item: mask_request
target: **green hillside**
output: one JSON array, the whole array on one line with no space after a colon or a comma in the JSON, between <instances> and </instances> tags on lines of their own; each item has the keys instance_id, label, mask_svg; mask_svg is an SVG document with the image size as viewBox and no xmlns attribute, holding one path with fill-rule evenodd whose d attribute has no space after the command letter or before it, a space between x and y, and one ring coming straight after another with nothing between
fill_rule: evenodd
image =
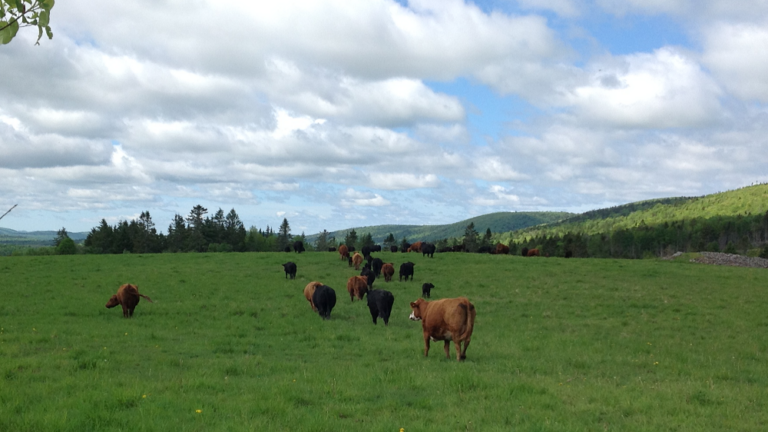
<instances>
[{"instance_id":1,"label":"green hillside","mask_svg":"<svg viewBox=\"0 0 768 432\"><path fill-rule=\"evenodd\" d=\"M4 244L30 246L51 246L57 234L57 231L35 231L31 232L23 231L17 231L5 228L0 228L0 244ZM88 234L84 232L78 233L70 233L67 234L76 242L82 242Z\"/></svg>"},{"instance_id":2,"label":"green hillside","mask_svg":"<svg viewBox=\"0 0 768 432\"><path fill-rule=\"evenodd\" d=\"M378 243L382 242L391 232L398 241L405 237L410 241L434 241L442 239L463 236L466 228L470 223L474 223L476 231L484 233L489 227L493 233L508 232L538 225L559 221L574 215L572 213L562 212L498 212L472 218L451 224L441 225L384 225L364 227L358 227L330 232L330 236L335 237L338 241L342 241L350 230L354 229L359 237L364 234L370 233L374 241ZM307 242L314 242L319 235L315 234L307 237Z\"/></svg>"},{"instance_id":3,"label":"green hillside","mask_svg":"<svg viewBox=\"0 0 768 432\"><path fill-rule=\"evenodd\" d=\"M644 201L606 209L592 211L544 226L532 227L507 233L505 240L519 241L529 237L559 235L567 233L579 233L591 235L644 226L653 226L662 224L695 219L707 219L718 217L761 215L768 211L768 184L760 184L739 189L700 197L683 197Z\"/></svg>"}]
</instances>

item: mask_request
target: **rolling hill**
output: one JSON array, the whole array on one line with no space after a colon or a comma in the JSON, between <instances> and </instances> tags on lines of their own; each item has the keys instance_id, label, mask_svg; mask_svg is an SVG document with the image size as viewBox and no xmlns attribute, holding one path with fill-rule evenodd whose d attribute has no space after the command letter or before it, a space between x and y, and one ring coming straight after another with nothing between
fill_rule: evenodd
<instances>
[{"instance_id":1,"label":"rolling hill","mask_svg":"<svg viewBox=\"0 0 768 432\"><path fill-rule=\"evenodd\" d=\"M26 246L51 246L57 234L57 231L17 231L6 228L0 228L0 244L4 244ZM84 232L78 232L76 233L68 232L69 237L77 243L81 242L86 238L88 233Z\"/></svg>"},{"instance_id":2,"label":"rolling hill","mask_svg":"<svg viewBox=\"0 0 768 432\"><path fill-rule=\"evenodd\" d=\"M328 237L334 237L342 243L348 232L354 229L359 237L370 232L375 242L381 243L391 232L398 242L404 238L413 241L421 240L426 241L434 241L447 238L462 237L466 228L470 223L474 223L476 230L482 235L489 227L493 233L508 232L542 224L556 222L574 215L566 212L499 212L475 217L451 224L441 225L384 225L364 227L358 227L330 232ZM317 238L318 234L307 236L307 242L314 242Z\"/></svg>"}]
</instances>

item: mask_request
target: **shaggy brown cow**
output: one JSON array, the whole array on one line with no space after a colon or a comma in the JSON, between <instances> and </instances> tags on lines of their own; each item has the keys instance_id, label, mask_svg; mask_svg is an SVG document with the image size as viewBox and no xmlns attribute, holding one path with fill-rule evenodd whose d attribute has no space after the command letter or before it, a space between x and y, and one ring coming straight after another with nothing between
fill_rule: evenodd
<instances>
[{"instance_id":1,"label":"shaggy brown cow","mask_svg":"<svg viewBox=\"0 0 768 432\"><path fill-rule=\"evenodd\" d=\"M390 282L393 276L395 270L394 269L394 264L392 263L384 263L381 268L381 272L384 276L385 282Z\"/></svg>"},{"instance_id":2,"label":"shaggy brown cow","mask_svg":"<svg viewBox=\"0 0 768 432\"><path fill-rule=\"evenodd\" d=\"M538 249L530 249L527 253L527 255L525 256L529 257L540 256L540 253Z\"/></svg>"},{"instance_id":3,"label":"shaggy brown cow","mask_svg":"<svg viewBox=\"0 0 768 432\"><path fill-rule=\"evenodd\" d=\"M349 253L348 249L346 245L340 245L338 248L338 253L340 254L340 258L341 260L345 260L349 258Z\"/></svg>"},{"instance_id":4,"label":"shaggy brown cow","mask_svg":"<svg viewBox=\"0 0 768 432\"><path fill-rule=\"evenodd\" d=\"M475 307L471 304L467 298L460 297L458 298L437 300L428 302L420 298L415 302L410 303L412 312L409 318L413 320L421 320L425 345L425 356L428 356L430 345L430 339L434 341L443 340L446 357L450 359L450 341L453 340L456 348L457 362L466 359L466 351L470 342L473 330L476 313ZM463 351L460 345L464 342Z\"/></svg>"},{"instance_id":5,"label":"shaggy brown cow","mask_svg":"<svg viewBox=\"0 0 768 432\"><path fill-rule=\"evenodd\" d=\"M304 289L304 295L307 300L310 304L313 311L317 311L317 308L313 302L312 297L315 291L318 286L323 285L321 282L311 281Z\"/></svg>"},{"instance_id":6,"label":"shaggy brown cow","mask_svg":"<svg viewBox=\"0 0 768 432\"><path fill-rule=\"evenodd\" d=\"M409 252L413 252L413 251L417 252L421 252L422 241L418 241L410 245L410 247L406 250Z\"/></svg>"},{"instance_id":7,"label":"shaggy brown cow","mask_svg":"<svg viewBox=\"0 0 768 432\"><path fill-rule=\"evenodd\" d=\"M507 246L501 243L500 243L496 245L495 253L498 254L509 254L510 250L511 249Z\"/></svg>"},{"instance_id":8,"label":"shaggy brown cow","mask_svg":"<svg viewBox=\"0 0 768 432\"><path fill-rule=\"evenodd\" d=\"M154 303L149 297L139 293L137 286L130 284L125 284L120 286L116 294L111 296L105 307L110 308L117 306L118 304L122 306L123 314L125 318L129 318L133 315L135 307L139 303L141 296L151 303Z\"/></svg>"},{"instance_id":9,"label":"shaggy brown cow","mask_svg":"<svg viewBox=\"0 0 768 432\"><path fill-rule=\"evenodd\" d=\"M347 288L352 302L356 296L361 301L368 290L368 279L364 276L353 276L348 279Z\"/></svg>"},{"instance_id":10,"label":"shaggy brown cow","mask_svg":"<svg viewBox=\"0 0 768 432\"><path fill-rule=\"evenodd\" d=\"M363 256L358 253L355 253L352 257L352 261L356 270L359 270L361 264L363 260Z\"/></svg>"}]
</instances>

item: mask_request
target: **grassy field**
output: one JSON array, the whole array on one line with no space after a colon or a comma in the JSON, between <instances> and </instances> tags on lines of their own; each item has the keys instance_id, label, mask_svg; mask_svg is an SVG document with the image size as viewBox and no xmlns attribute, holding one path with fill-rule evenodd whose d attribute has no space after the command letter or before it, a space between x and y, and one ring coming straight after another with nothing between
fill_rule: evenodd
<instances>
[{"instance_id":1,"label":"grassy field","mask_svg":"<svg viewBox=\"0 0 768 432\"><path fill-rule=\"evenodd\" d=\"M333 253L283 254L278 253L18 257L0 257L0 431L243 431L513 431L764 431L768 426L768 274L767 270L702 266L682 261L528 258L467 254L437 254L433 260L412 253L406 258L416 263L414 282L375 283L396 295L390 326L373 326L365 302L349 302L345 280L355 273ZM466 363L445 359L438 343L424 359L420 323L408 321L409 303L419 297L422 282L434 283L433 298L467 296L477 307L477 320ZM103 308L120 283L137 283L156 303L140 302L133 319L124 319L120 310ZM315 279L336 289L338 301L329 321L322 321L302 296L303 287ZM281 264L291 259L298 264L297 280L285 280ZM383 253L384 262L402 263L407 255Z\"/></svg>"}]
</instances>

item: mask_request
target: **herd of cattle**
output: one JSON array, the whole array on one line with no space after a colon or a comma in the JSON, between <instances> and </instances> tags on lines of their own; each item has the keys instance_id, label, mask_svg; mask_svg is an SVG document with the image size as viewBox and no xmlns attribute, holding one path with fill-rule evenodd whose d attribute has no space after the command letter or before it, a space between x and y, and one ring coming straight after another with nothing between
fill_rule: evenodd
<instances>
[{"instance_id":1,"label":"herd of cattle","mask_svg":"<svg viewBox=\"0 0 768 432\"><path fill-rule=\"evenodd\" d=\"M426 301L422 298L410 303L411 311L410 320L421 321L425 346L424 355L427 356L430 348L430 341L444 341L445 356L450 359L450 342L454 341L457 361L464 360L472 335L476 313L474 305L465 297L459 297L430 301ZM360 276L351 276L347 282L347 291L352 302L356 299L362 301L365 297L374 325L380 317L387 326L394 302L394 295L389 291L381 289L373 289L374 280L383 276L386 282L391 282L395 270L394 263L385 263L379 258L374 258L371 253L381 251L381 246L364 247L359 254L353 249L341 244L338 249L340 260L345 261L356 270L362 269ZM311 281L304 289L303 293L311 308L324 319L330 319L330 314L336 303L336 294L334 289L318 281ZM110 298L105 307L111 308L121 304L124 317L129 318L133 316L134 309L142 297L151 302L151 298L139 293L137 285L126 284L119 287L118 292ZM424 242L417 242L407 247L406 252L420 252L425 256L432 257L435 251L435 245ZM399 266L399 280L413 280L415 263L408 261ZM291 261L283 264L286 278L295 279L297 271L297 265ZM422 297L430 298L434 284L424 283L422 287ZM304 248L300 241L293 245L296 252L303 252ZM538 256L538 249L526 251L527 256Z\"/></svg>"}]
</instances>

